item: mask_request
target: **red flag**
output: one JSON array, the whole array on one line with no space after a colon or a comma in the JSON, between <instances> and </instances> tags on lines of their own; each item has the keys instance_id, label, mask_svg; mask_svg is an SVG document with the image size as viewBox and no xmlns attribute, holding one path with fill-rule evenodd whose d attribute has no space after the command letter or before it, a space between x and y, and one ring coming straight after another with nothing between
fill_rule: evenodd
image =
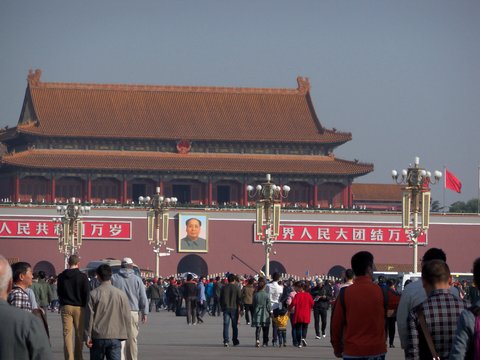
<instances>
[{"instance_id":1,"label":"red flag","mask_svg":"<svg viewBox=\"0 0 480 360\"><path fill-rule=\"evenodd\" d=\"M461 193L462 184L460 180L452 173L445 169L445 188L449 189L458 193Z\"/></svg>"}]
</instances>

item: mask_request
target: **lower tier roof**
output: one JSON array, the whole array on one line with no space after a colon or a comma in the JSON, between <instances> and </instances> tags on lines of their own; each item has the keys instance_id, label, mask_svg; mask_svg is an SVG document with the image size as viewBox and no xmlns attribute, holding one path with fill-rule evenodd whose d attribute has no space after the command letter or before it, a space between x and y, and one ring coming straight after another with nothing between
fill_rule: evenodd
<instances>
[{"instance_id":1,"label":"lower tier roof","mask_svg":"<svg viewBox=\"0 0 480 360\"><path fill-rule=\"evenodd\" d=\"M330 156L292 155L256 154L245 154L193 153L184 154L159 152L133 151L72 150L32 149L26 151L4 155L1 160L3 166L7 165L15 167L40 169L105 170L134 171L161 171L223 173L267 173L323 175L361 176L373 171L373 165L340 159Z\"/></svg>"}]
</instances>

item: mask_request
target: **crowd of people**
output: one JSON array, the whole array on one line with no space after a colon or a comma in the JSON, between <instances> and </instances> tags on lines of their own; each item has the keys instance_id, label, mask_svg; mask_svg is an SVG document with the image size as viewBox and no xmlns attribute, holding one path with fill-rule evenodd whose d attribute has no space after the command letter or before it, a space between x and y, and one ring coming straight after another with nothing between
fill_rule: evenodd
<instances>
[{"instance_id":1,"label":"crowd of people","mask_svg":"<svg viewBox=\"0 0 480 360\"><path fill-rule=\"evenodd\" d=\"M90 349L91 359L138 359L138 336L140 323L146 323L149 312L165 311L186 318L187 327L202 324L205 316L223 316L223 346L239 346L239 325L242 320L252 328L252 347L308 347L307 334L312 321L316 340L321 341L327 338L327 328L334 355L339 358L378 360L385 359L388 347L393 348L397 328L406 359L476 359L480 357L480 293L475 284L480 284L480 258L473 263L474 284L458 283L453 283L445 254L441 249L431 248L422 257L422 279L399 287L397 280L380 277L373 280L374 256L366 251L358 252L351 257L351 268L344 272L343 281L335 282L318 278L301 280L283 279L275 272L270 279L259 275L245 276L228 273L223 277L209 279L189 273L183 278L157 278L143 280L134 273L132 258L123 258L119 273L113 274L108 263L97 267L95 279L90 279L80 269L80 258L73 254L68 260L69 267L55 279L48 279L43 271L33 275L31 265L23 261L10 265L0 254L0 315L13 330L14 335L0 328L0 359L48 359L52 357L49 343L47 312L59 311L62 319L65 359L81 359L84 345Z\"/></svg>"}]
</instances>

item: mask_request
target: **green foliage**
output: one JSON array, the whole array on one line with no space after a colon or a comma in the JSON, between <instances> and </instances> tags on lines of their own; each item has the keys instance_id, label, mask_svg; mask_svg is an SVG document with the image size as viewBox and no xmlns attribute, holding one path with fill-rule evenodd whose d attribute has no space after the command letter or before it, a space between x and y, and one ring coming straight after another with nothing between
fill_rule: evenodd
<instances>
[{"instance_id":1,"label":"green foliage","mask_svg":"<svg viewBox=\"0 0 480 360\"><path fill-rule=\"evenodd\" d=\"M478 199L472 199L466 202L460 201L454 202L456 203L451 204L449 211L452 213L477 213L478 211Z\"/></svg>"}]
</instances>

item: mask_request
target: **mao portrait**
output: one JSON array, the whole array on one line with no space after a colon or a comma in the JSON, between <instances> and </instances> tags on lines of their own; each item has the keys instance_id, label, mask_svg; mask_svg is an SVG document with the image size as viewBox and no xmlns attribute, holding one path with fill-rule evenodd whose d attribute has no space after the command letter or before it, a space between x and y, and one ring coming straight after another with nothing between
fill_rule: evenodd
<instances>
[{"instance_id":1,"label":"mao portrait","mask_svg":"<svg viewBox=\"0 0 480 360\"><path fill-rule=\"evenodd\" d=\"M206 215L179 214L179 252L208 252L208 243L207 232L208 224Z\"/></svg>"}]
</instances>

